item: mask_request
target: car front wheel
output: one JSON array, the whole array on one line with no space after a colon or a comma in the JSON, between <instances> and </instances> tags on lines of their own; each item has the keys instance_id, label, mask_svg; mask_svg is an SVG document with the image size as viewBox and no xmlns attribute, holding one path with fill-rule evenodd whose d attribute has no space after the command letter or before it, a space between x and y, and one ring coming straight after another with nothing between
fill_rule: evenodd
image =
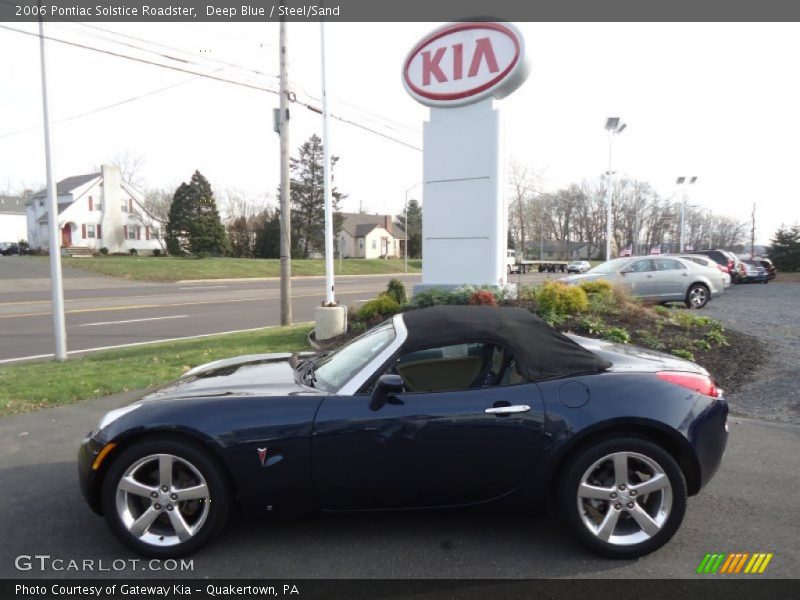
<instances>
[{"instance_id":1,"label":"car front wheel","mask_svg":"<svg viewBox=\"0 0 800 600\"><path fill-rule=\"evenodd\" d=\"M686 509L686 484L683 474L674 459L661 447L640 438L621 438L600 442L582 452L570 466L562 478L559 490L559 504L568 526L581 542L596 553L613 558L636 558L657 550L671 538L680 526Z\"/></svg>"},{"instance_id":2,"label":"car front wheel","mask_svg":"<svg viewBox=\"0 0 800 600\"><path fill-rule=\"evenodd\" d=\"M710 296L708 288L704 285L700 284L694 284L688 288L685 303L688 308L693 308L700 309L706 305Z\"/></svg>"},{"instance_id":3,"label":"car front wheel","mask_svg":"<svg viewBox=\"0 0 800 600\"><path fill-rule=\"evenodd\" d=\"M228 518L230 495L225 476L218 465L205 451L191 444L173 440L152 440L134 444L123 451L112 464L103 484L102 497L104 515L111 530L124 544L142 555L157 558L175 558L194 552L218 533Z\"/></svg>"}]
</instances>

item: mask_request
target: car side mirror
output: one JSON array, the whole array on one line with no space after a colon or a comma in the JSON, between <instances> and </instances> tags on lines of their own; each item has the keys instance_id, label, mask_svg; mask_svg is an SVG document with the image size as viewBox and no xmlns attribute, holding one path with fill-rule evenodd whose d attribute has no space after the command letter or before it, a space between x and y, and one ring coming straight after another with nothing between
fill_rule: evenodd
<instances>
[{"instance_id":1,"label":"car side mirror","mask_svg":"<svg viewBox=\"0 0 800 600\"><path fill-rule=\"evenodd\" d=\"M630 269L624 269L619 272L620 274L620 275L624 276L633 271Z\"/></svg>"},{"instance_id":2,"label":"car side mirror","mask_svg":"<svg viewBox=\"0 0 800 600\"><path fill-rule=\"evenodd\" d=\"M375 412L384 406L391 395L404 392L404 383L401 375L391 374L385 374L380 377L372 393L369 404L369 408Z\"/></svg>"}]
</instances>

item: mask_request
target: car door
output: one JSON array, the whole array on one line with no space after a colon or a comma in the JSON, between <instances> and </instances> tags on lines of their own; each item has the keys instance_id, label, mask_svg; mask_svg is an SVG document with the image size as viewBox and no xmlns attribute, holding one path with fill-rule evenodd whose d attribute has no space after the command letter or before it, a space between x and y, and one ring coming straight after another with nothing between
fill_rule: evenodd
<instances>
[{"instance_id":1,"label":"car door","mask_svg":"<svg viewBox=\"0 0 800 600\"><path fill-rule=\"evenodd\" d=\"M654 282L655 269L652 259L644 258L629 263L620 273L621 277L621 282L630 290L633 295L640 297L652 297L655 292L655 280Z\"/></svg>"},{"instance_id":2,"label":"car door","mask_svg":"<svg viewBox=\"0 0 800 600\"><path fill-rule=\"evenodd\" d=\"M315 492L323 509L334 510L400 509L465 505L489 500L511 492L525 482L533 470L542 446L544 417L542 399L537 385L522 380L513 360L508 363L504 381L489 381L488 360L481 360L479 367L473 358L485 356L483 345L477 353L453 347L434 348L415 353L416 361L404 361L410 355L402 356L390 365L387 371L404 374L409 380L405 391L389 397L387 402L377 410L370 409L370 395L334 396L323 401L316 418L312 442L312 468Z\"/></svg>"},{"instance_id":3,"label":"car door","mask_svg":"<svg viewBox=\"0 0 800 600\"><path fill-rule=\"evenodd\" d=\"M685 298L690 282L690 273L686 266L680 261L670 258L656 258L654 261L657 271L654 280L654 297L663 300L681 300Z\"/></svg>"}]
</instances>

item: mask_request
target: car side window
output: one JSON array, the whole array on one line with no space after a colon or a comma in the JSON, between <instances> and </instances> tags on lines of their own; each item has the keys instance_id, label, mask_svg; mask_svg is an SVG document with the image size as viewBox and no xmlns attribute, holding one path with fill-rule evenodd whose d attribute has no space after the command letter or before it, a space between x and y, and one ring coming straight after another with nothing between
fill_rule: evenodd
<instances>
[{"instance_id":1,"label":"car side window","mask_svg":"<svg viewBox=\"0 0 800 600\"><path fill-rule=\"evenodd\" d=\"M496 344L481 342L472 342L415 351L402 355L388 371L402 376L406 392L423 392L454 391L511 385L522 382L522 378L516 366L515 358L510 351Z\"/></svg>"},{"instance_id":2,"label":"car side window","mask_svg":"<svg viewBox=\"0 0 800 600\"><path fill-rule=\"evenodd\" d=\"M648 272L654 270L652 266L652 262L648 259L636 261L630 265L630 270L633 272Z\"/></svg>"},{"instance_id":3,"label":"car side window","mask_svg":"<svg viewBox=\"0 0 800 600\"><path fill-rule=\"evenodd\" d=\"M657 270L661 271L674 270L681 270L687 268L683 264L676 260L672 259L661 258L659 259L655 259Z\"/></svg>"}]
</instances>

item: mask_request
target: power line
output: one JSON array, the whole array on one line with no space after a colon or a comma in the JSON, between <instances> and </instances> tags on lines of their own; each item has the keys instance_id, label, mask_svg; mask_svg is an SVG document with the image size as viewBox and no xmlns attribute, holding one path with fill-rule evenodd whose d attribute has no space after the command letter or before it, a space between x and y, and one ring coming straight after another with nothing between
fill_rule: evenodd
<instances>
[{"instance_id":1,"label":"power line","mask_svg":"<svg viewBox=\"0 0 800 600\"><path fill-rule=\"evenodd\" d=\"M42 36L46 39L71 46L140 63L189 74L199 77L278 95L278 91L273 89L249 83L218 77L212 74L204 73L172 65L167 65L153 61L120 53L50 36ZM334 114L329 114L331 118L338 120L402 145L421 152L421 148L392 136L376 130L357 122ZM0 24L0 28L14 32L38 38L39 34L10 27ZM115 103L117 106L158 92L171 87L175 87L180 84L175 85ZM68 119L79 118L114 106L110 105L81 115L76 115ZM307 103L296 102L313 112L320 113L319 109ZM21 131L0 135L1 138L20 133Z\"/></svg>"}]
</instances>

